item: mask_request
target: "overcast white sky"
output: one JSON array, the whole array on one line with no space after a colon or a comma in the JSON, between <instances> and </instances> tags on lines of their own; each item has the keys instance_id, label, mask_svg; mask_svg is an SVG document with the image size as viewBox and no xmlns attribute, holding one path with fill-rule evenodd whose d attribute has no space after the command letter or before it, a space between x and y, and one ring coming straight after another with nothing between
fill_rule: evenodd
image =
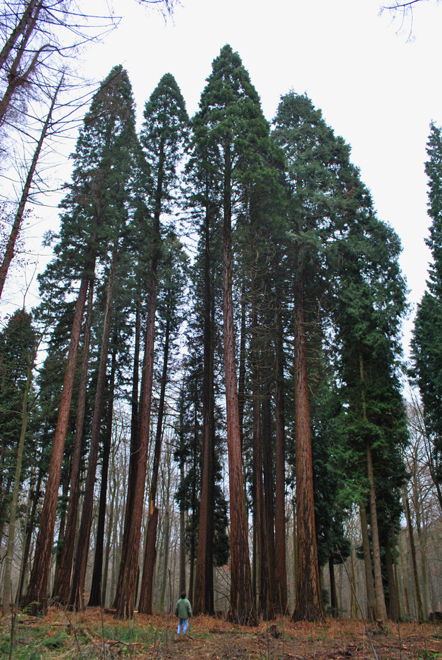
<instances>
[{"instance_id":1,"label":"overcast white sky","mask_svg":"<svg viewBox=\"0 0 442 660\"><path fill-rule=\"evenodd\" d=\"M417 3L414 10L413 39L409 42L410 21L406 22L402 33L397 33L401 23L387 12L379 16L380 0L281 0L272 4L255 0L184 0L167 22L156 12L138 6L134 0L114 0L115 13L123 16L120 27L101 43L90 48L85 56L84 70L88 77L104 78L113 66L121 63L127 70L133 86L140 122L144 104L164 73L171 72L179 84L191 115L197 110L199 98L214 59L224 44L229 43L240 55L261 98L264 113L269 120L274 116L280 96L293 88L295 92L308 94L317 108L321 109L328 124L352 146L352 161L360 168L362 179L371 191L379 217L392 225L400 236L404 250L401 262L410 290L410 302L419 302L424 290L429 253L424 243L429 223L426 207L425 147L431 121L442 124L442 86L439 78L442 56L442 8L433 1ZM57 211L53 208L39 225L41 231L57 221ZM94 4L88 1L87 10Z\"/></svg>"}]
</instances>

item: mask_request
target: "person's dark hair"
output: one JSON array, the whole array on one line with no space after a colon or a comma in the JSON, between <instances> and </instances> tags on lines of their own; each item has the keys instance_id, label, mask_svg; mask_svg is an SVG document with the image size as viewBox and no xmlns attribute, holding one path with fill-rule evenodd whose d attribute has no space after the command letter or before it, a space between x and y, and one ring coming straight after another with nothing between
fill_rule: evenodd
<instances>
[{"instance_id":1,"label":"person's dark hair","mask_svg":"<svg viewBox=\"0 0 442 660\"><path fill-rule=\"evenodd\" d=\"M182 593L181 591L180 598L181 599L185 599L186 597L186 593L184 590Z\"/></svg>"}]
</instances>

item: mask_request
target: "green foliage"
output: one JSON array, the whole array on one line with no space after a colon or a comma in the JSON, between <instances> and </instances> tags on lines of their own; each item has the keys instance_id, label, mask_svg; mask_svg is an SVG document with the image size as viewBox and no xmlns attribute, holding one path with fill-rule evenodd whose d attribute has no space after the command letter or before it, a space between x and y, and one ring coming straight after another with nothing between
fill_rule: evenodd
<instances>
[{"instance_id":1,"label":"green foliage","mask_svg":"<svg viewBox=\"0 0 442 660\"><path fill-rule=\"evenodd\" d=\"M428 159L425 167L428 178L428 212L431 219L430 235L426 242L432 253L432 262L429 266L429 279L427 283L428 288L419 304L415 321L412 343L413 366L412 373L419 387L423 404L426 431L432 444L432 456L434 463L434 473L438 481L442 482L442 345L440 340L442 324L442 140L441 129L431 123L427 149Z\"/></svg>"},{"instance_id":2,"label":"green foliage","mask_svg":"<svg viewBox=\"0 0 442 660\"><path fill-rule=\"evenodd\" d=\"M0 523L5 521L10 494L14 477L16 462L16 450L19 440L23 414L23 397L27 378L28 360L34 365L37 340L36 331L34 327L32 315L21 309L17 309L9 318L5 327L0 333L0 442L1 446L0 459ZM32 463L34 455L33 447L29 440L30 434L28 429L25 443L22 479L26 478L28 468Z\"/></svg>"}]
</instances>

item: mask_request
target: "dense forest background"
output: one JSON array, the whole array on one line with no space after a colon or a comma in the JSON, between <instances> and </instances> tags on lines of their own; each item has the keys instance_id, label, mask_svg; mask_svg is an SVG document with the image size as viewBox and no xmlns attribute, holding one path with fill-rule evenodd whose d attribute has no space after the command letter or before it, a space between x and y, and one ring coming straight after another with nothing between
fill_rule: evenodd
<instances>
[{"instance_id":1,"label":"dense forest background","mask_svg":"<svg viewBox=\"0 0 442 660\"><path fill-rule=\"evenodd\" d=\"M36 308L20 307L6 319L0 335L0 555L3 610L8 613L14 601L36 613L55 603L77 611L88 605L110 607L122 619L139 612L170 611L180 591L187 590L196 614L223 610L231 620L249 624L290 611L294 620L322 620L324 615L426 620L440 610L442 582L438 556L442 500L440 384L442 143L440 128L432 123L427 146L431 264L426 292L416 315L411 367L404 367L400 327L407 312L406 285L399 267L400 241L391 227L376 216L371 196L350 158L350 148L327 124L309 97L291 92L282 97L271 126L263 116L259 97L238 54L227 44L213 63L195 115L189 118L183 96L173 76L166 72L145 105L141 130L137 131L129 74L118 64L95 90L78 95L79 84L63 64L66 42L57 37L62 27L73 33L72 53L86 37L68 3L28 1L4 12L2 28L0 126L6 146L14 130L33 131L34 145L18 205L4 205L0 295L8 284L7 273L20 257L20 241L32 190L42 177L39 164L48 145L54 145L80 116L78 138L71 158L73 169L60 209L60 231L44 237L54 256L38 278L41 302ZM30 97L40 103L41 117L25 117ZM409 401L402 396L407 378L414 388Z\"/></svg>"}]
</instances>

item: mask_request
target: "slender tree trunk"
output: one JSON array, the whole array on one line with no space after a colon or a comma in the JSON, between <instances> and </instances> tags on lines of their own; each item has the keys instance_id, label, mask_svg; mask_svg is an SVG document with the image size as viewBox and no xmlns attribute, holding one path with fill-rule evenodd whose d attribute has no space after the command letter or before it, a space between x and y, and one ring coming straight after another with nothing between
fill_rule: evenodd
<instances>
[{"instance_id":1,"label":"slender tree trunk","mask_svg":"<svg viewBox=\"0 0 442 660\"><path fill-rule=\"evenodd\" d=\"M115 601L116 617L121 619L132 618L134 609L135 584L138 567L138 559L141 534L148 451L150 435L150 421L152 401L155 335L155 325L157 294L157 272L160 255L160 220L163 197L163 187L165 159L164 146L164 138L162 138L159 147L158 175L156 188L154 220L153 224L154 242L152 254L148 303L148 315L147 322L140 411L140 437L138 455L138 462L134 486L131 517L127 529L127 546L126 555L120 566L117 592Z\"/></svg>"},{"instance_id":2,"label":"slender tree trunk","mask_svg":"<svg viewBox=\"0 0 442 660\"><path fill-rule=\"evenodd\" d=\"M211 281L210 237L210 217L207 211L204 229L205 237L204 270L204 354L203 377L203 436L201 490L199 520L195 596L193 610L195 615L201 613L214 614L213 577L214 487L214 376L213 368L214 356L214 335L212 321L212 315L213 299Z\"/></svg>"},{"instance_id":3,"label":"slender tree trunk","mask_svg":"<svg viewBox=\"0 0 442 660\"><path fill-rule=\"evenodd\" d=\"M30 610L33 614L46 609L49 573L51 559L56 512L58 493L65 440L69 417L78 348L80 338L81 328L90 275L94 271L95 258L83 276L77 301L63 386L57 424L52 451L45 496L36 545L36 549L29 587L25 601L25 606L30 606Z\"/></svg>"},{"instance_id":4,"label":"slender tree trunk","mask_svg":"<svg viewBox=\"0 0 442 660\"><path fill-rule=\"evenodd\" d=\"M114 519L115 500L117 487L116 482L115 467L114 454L112 454L111 472L112 480L112 488L110 500L110 505L108 521L107 535L105 552L103 576L102 603L104 608L106 605L106 599L108 588L109 569L110 551L111 541Z\"/></svg>"},{"instance_id":5,"label":"slender tree trunk","mask_svg":"<svg viewBox=\"0 0 442 660\"><path fill-rule=\"evenodd\" d=\"M40 491L43 474L43 470L40 464L35 490L33 490L31 495L32 505L31 512L28 518L26 528L26 537L23 552L18 591L20 604L23 600L24 594L24 589L27 572L32 535L34 528L38 503L40 498Z\"/></svg>"},{"instance_id":6,"label":"slender tree trunk","mask_svg":"<svg viewBox=\"0 0 442 660\"><path fill-rule=\"evenodd\" d=\"M55 106L57 96L63 80L63 75L53 95L48 114L44 123L30 166L15 217L14 221L0 268L0 299L3 290L9 267L15 253L15 245L19 234L23 219L26 204L28 200L30 190L44 142L51 124L53 111Z\"/></svg>"},{"instance_id":7,"label":"slender tree trunk","mask_svg":"<svg viewBox=\"0 0 442 660\"><path fill-rule=\"evenodd\" d=\"M152 471L149 504L149 509L143 570L141 585L141 591L138 612L146 614L152 615L152 605L154 570L156 558L156 540L158 516L158 510L156 506L156 498L159 468L161 459L165 397L167 378L170 337L170 316L172 312L168 305L165 335L163 361L163 366L157 424L154 457L154 462ZM152 520L152 516L155 516L155 520Z\"/></svg>"},{"instance_id":8,"label":"slender tree trunk","mask_svg":"<svg viewBox=\"0 0 442 660\"><path fill-rule=\"evenodd\" d=\"M103 416L104 396L111 324L115 276L118 253L118 236L115 241L108 280L100 353L91 434L91 438L88 467L82 513L78 537L77 548L71 587L68 604L70 608L78 611L84 608L83 596L86 571L90 532L93 512L94 491L101 426Z\"/></svg>"},{"instance_id":9,"label":"slender tree trunk","mask_svg":"<svg viewBox=\"0 0 442 660\"><path fill-rule=\"evenodd\" d=\"M399 612L399 603L397 586L394 574L394 572L391 551L388 534L384 545L386 569L387 569L387 574L389 594L389 618L397 623L400 619Z\"/></svg>"},{"instance_id":10,"label":"slender tree trunk","mask_svg":"<svg viewBox=\"0 0 442 660\"><path fill-rule=\"evenodd\" d=\"M366 445L367 459L367 465L369 485L370 521L373 555L373 561L375 581L376 611L376 616L378 620L386 621L387 617L382 578L381 558L378 525L374 475L370 443L368 440Z\"/></svg>"},{"instance_id":11,"label":"slender tree trunk","mask_svg":"<svg viewBox=\"0 0 442 660\"><path fill-rule=\"evenodd\" d=\"M413 576L415 589L416 605L419 624L425 622L420 588L418 572L414 539L410 511L408 496L404 486L402 499L404 505L409 535L410 550L411 554Z\"/></svg>"},{"instance_id":12,"label":"slender tree trunk","mask_svg":"<svg viewBox=\"0 0 442 660\"><path fill-rule=\"evenodd\" d=\"M317 553L313 485L313 472L308 387L304 309L304 292L302 279L298 278L295 287L295 426L296 448L296 483L297 529L297 568L296 589L297 599L292 621L306 620L312 621L324 619L322 604L318 558Z\"/></svg>"},{"instance_id":13,"label":"slender tree trunk","mask_svg":"<svg viewBox=\"0 0 442 660\"><path fill-rule=\"evenodd\" d=\"M179 589L180 593L186 592L186 565L185 542L185 516L184 509L180 509L180 532L179 555L180 562L179 563ZM181 486L184 482L184 458L181 454L180 465L180 472Z\"/></svg>"},{"instance_id":14,"label":"slender tree trunk","mask_svg":"<svg viewBox=\"0 0 442 660\"><path fill-rule=\"evenodd\" d=\"M332 611L332 616L337 619L338 615L338 606L336 586L333 556L331 555L328 561L329 572L330 582L330 603Z\"/></svg>"},{"instance_id":15,"label":"slender tree trunk","mask_svg":"<svg viewBox=\"0 0 442 660\"><path fill-rule=\"evenodd\" d=\"M77 410L73 456L71 469L70 490L66 528L60 560L55 574L53 594L53 599L64 605L68 602L71 573L77 527L77 519L80 494L80 480L82 445L87 392L89 355L93 307L94 283L92 278L89 285L87 312L84 334L83 351L77 405Z\"/></svg>"},{"instance_id":16,"label":"slender tree trunk","mask_svg":"<svg viewBox=\"0 0 442 660\"><path fill-rule=\"evenodd\" d=\"M136 304L135 339L131 405L132 411L131 420L131 433L129 466L128 483L124 522L124 527L121 554L121 566L126 564L129 533L133 508L134 491L137 478L137 473L139 457L140 442L139 393L138 395L139 383L139 361L141 338L141 293L138 289ZM116 594L120 594L122 586L120 582L124 574L120 570ZM113 606L116 608L116 601ZM144 386L142 382L142 391Z\"/></svg>"},{"instance_id":17,"label":"slender tree trunk","mask_svg":"<svg viewBox=\"0 0 442 660\"><path fill-rule=\"evenodd\" d=\"M263 468L262 436L261 429L261 405L259 371L258 330L256 303L256 263L252 277L252 382L253 404L253 468L254 502L256 533L257 542L259 575L259 610L265 621L274 617L270 595L270 583L268 548L266 534L266 514L264 498L264 490L262 474Z\"/></svg>"},{"instance_id":18,"label":"slender tree trunk","mask_svg":"<svg viewBox=\"0 0 442 660\"><path fill-rule=\"evenodd\" d=\"M371 557L366 510L364 505L360 505L360 512L361 530L363 542L364 564L367 601L367 613L370 620L374 622L376 618L376 601L373 578Z\"/></svg>"},{"instance_id":19,"label":"slender tree trunk","mask_svg":"<svg viewBox=\"0 0 442 660\"><path fill-rule=\"evenodd\" d=\"M26 353L25 357L27 364L27 375L22 402L22 421L20 435L17 447L17 459L15 472L8 530L8 539L6 555L4 559L3 590L3 614L9 615L14 601L12 590L11 579L13 555L15 542L16 524L16 520L22 463L25 437L28 420L28 398L32 380L32 373L35 355L31 356Z\"/></svg>"},{"instance_id":20,"label":"slender tree trunk","mask_svg":"<svg viewBox=\"0 0 442 660\"><path fill-rule=\"evenodd\" d=\"M269 584L269 618L273 619L275 614L275 549L274 526L274 489L273 466L274 462L272 442L271 415L271 405L270 401L271 389L271 382L268 375L264 380L264 392L262 396L262 433L261 431L263 453L264 499L266 534L266 541L268 562ZM270 356L269 346L267 348Z\"/></svg>"},{"instance_id":21,"label":"slender tree trunk","mask_svg":"<svg viewBox=\"0 0 442 660\"><path fill-rule=\"evenodd\" d=\"M164 565L161 588L160 601L160 612L163 613L164 609L168 570L170 541L170 515L169 511L170 499L170 460L169 458L168 469L168 473L166 497L165 523L164 536L165 540L164 545Z\"/></svg>"},{"instance_id":22,"label":"slender tree trunk","mask_svg":"<svg viewBox=\"0 0 442 660\"><path fill-rule=\"evenodd\" d=\"M275 493L275 595L276 611L284 615L287 611L287 587L286 564L285 519L285 425L284 402L284 370L283 339L279 307L276 314L276 369L275 402L276 450L276 463L275 474L276 478Z\"/></svg>"},{"instance_id":23,"label":"slender tree trunk","mask_svg":"<svg viewBox=\"0 0 442 660\"><path fill-rule=\"evenodd\" d=\"M376 618L383 621L387 620L387 615L384 594L382 578L381 557L377 514L376 495L374 474L370 440L366 439L366 446L367 474L369 486L370 525L373 555L373 561L375 588L376 606ZM363 418L365 423L368 423L367 410L365 396L365 383L364 362L362 354L360 351L360 377L362 389L362 396Z\"/></svg>"},{"instance_id":24,"label":"slender tree trunk","mask_svg":"<svg viewBox=\"0 0 442 660\"><path fill-rule=\"evenodd\" d=\"M243 284L241 299L241 320L240 343L239 368L238 395L238 407L240 431L241 450L243 446L244 422L245 390L246 362L246 298Z\"/></svg>"},{"instance_id":25,"label":"slender tree trunk","mask_svg":"<svg viewBox=\"0 0 442 660\"><path fill-rule=\"evenodd\" d=\"M414 468L412 478L412 483L413 489L412 498L416 521L416 529L418 538L420 554L420 563L422 579L422 596L424 620L428 620L429 610L428 570L426 549L424 540L424 536L422 532L421 500L419 492L419 487L417 481L417 472Z\"/></svg>"},{"instance_id":26,"label":"slender tree trunk","mask_svg":"<svg viewBox=\"0 0 442 660\"><path fill-rule=\"evenodd\" d=\"M229 474L230 506L231 577L229 620L248 625L256 625L257 619L253 604L247 533L247 525L242 466L241 441L239 419L235 357L235 344L232 287L231 201L231 179L230 144L225 144L224 201L223 262L223 323L227 433Z\"/></svg>"},{"instance_id":27,"label":"slender tree trunk","mask_svg":"<svg viewBox=\"0 0 442 660\"><path fill-rule=\"evenodd\" d=\"M105 519L106 513L107 491L109 464L110 453L111 449L114 395L116 367L117 339L115 336L112 354L112 362L109 389L109 396L105 437L103 445L103 453L101 479L101 485L98 520L97 526L94 563L90 596L88 607L98 607L104 604L102 597L103 554L104 548Z\"/></svg>"}]
</instances>

